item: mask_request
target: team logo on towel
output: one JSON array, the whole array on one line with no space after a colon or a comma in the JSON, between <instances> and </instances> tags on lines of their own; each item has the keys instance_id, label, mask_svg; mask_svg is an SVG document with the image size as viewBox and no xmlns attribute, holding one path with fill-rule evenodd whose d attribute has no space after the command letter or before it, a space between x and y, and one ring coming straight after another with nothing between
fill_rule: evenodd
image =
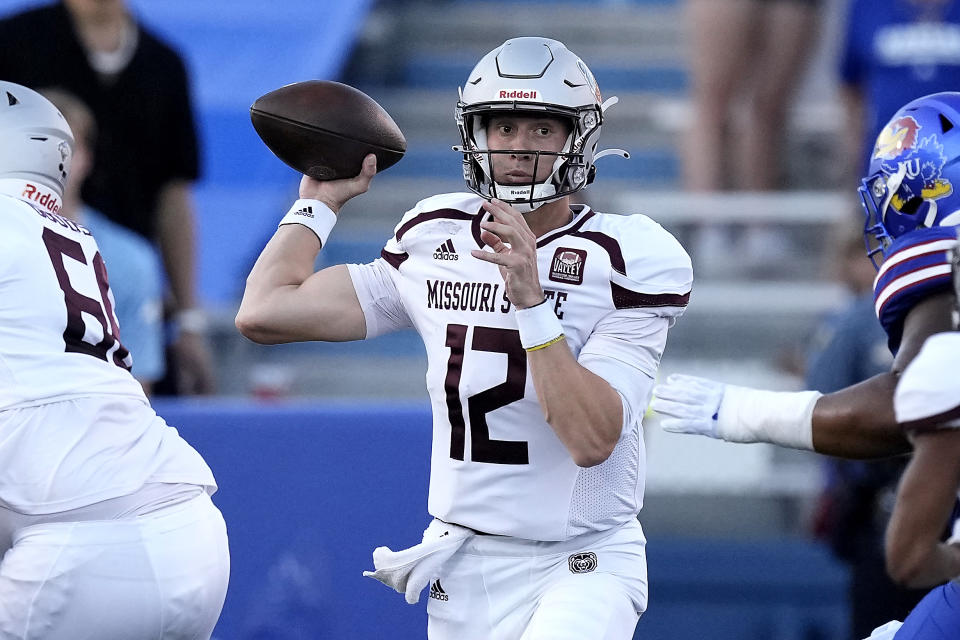
<instances>
[{"instance_id":1,"label":"team logo on towel","mask_svg":"<svg viewBox=\"0 0 960 640\"><path fill-rule=\"evenodd\" d=\"M560 247L556 250L551 263L549 278L551 281L562 282L579 285L583 283L583 270L587 253L585 250Z\"/></svg>"},{"instance_id":2,"label":"team logo on towel","mask_svg":"<svg viewBox=\"0 0 960 640\"><path fill-rule=\"evenodd\" d=\"M572 573L579 574L593 572L597 567L597 557L595 553L591 552L583 552L570 555L568 561L569 568Z\"/></svg>"}]
</instances>

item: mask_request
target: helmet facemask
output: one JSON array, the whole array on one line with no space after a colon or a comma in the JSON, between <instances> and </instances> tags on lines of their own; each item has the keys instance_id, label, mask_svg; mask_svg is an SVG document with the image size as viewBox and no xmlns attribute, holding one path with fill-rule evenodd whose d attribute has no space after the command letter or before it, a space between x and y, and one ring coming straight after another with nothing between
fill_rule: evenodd
<instances>
[{"instance_id":1,"label":"helmet facemask","mask_svg":"<svg viewBox=\"0 0 960 640\"><path fill-rule=\"evenodd\" d=\"M575 110L545 109L541 105L519 106L512 111L504 110L501 105L476 105L468 109L461 103L458 107L458 123L463 141L464 158L463 163L464 179L471 190L487 199L496 198L509 203L523 213L531 211L542 205L579 191L592 181L593 173L587 166L583 151L585 142L598 134L602 116L590 109ZM491 149L488 142L487 126L491 118L500 114L531 116L544 116L564 121L569 132L560 151L525 149ZM510 181L496 175L494 159L498 155L533 156L532 180L527 183ZM545 179L537 181L537 177L545 164L551 165L551 172Z\"/></svg>"}]
</instances>

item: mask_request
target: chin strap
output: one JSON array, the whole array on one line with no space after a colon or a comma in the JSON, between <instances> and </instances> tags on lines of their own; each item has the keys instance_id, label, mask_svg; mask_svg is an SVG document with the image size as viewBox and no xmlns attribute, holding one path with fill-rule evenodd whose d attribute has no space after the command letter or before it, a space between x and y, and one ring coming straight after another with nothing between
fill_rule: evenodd
<instances>
[{"instance_id":1,"label":"chin strap","mask_svg":"<svg viewBox=\"0 0 960 640\"><path fill-rule=\"evenodd\" d=\"M594 162L600 158L612 155L617 155L625 159L629 159L630 155L628 151L617 148L613 148L609 149L606 149L594 154ZM601 113L605 114L608 109L619 102L619 98L616 96L611 96L602 102L600 107Z\"/></svg>"},{"instance_id":2,"label":"chin strap","mask_svg":"<svg viewBox=\"0 0 960 640\"><path fill-rule=\"evenodd\" d=\"M629 152L625 150L617 148L612 148L610 149L606 149L599 152L594 155L594 161L606 156L615 155L619 156L626 159L630 158Z\"/></svg>"}]
</instances>

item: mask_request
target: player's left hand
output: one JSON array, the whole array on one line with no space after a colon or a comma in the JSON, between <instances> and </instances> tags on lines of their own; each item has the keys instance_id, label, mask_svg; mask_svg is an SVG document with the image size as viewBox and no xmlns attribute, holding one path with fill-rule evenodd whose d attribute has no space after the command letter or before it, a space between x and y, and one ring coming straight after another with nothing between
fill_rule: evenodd
<instances>
[{"instance_id":1,"label":"player's left hand","mask_svg":"<svg viewBox=\"0 0 960 640\"><path fill-rule=\"evenodd\" d=\"M669 376L666 382L655 387L651 408L662 415L661 426L667 431L678 433L705 435L712 438L720 438L718 417L725 390L727 385L704 378L679 374Z\"/></svg>"},{"instance_id":2,"label":"player's left hand","mask_svg":"<svg viewBox=\"0 0 960 640\"><path fill-rule=\"evenodd\" d=\"M471 255L478 259L498 265L505 284L507 298L519 309L527 308L541 303L544 299L544 293L540 284L537 266L536 237L530 229L520 212L505 202L496 199L483 203L483 208L493 217L480 223L481 231L480 238L492 251L472 250Z\"/></svg>"}]
</instances>

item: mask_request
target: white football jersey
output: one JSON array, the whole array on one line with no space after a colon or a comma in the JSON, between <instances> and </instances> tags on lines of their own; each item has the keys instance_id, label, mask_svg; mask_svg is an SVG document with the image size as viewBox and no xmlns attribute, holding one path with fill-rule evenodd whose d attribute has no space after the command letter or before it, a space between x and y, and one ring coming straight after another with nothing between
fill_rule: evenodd
<instances>
[{"instance_id":1,"label":"white football jersey","mask_svg":"<svg viewBox=\"0 0 960 640\"><path fill-rule=\"evenodd\" d=\"M957 364L960 360L960 332L947 332L930 336L924 343L920 351L900 376L894 395L894 406L896 419L907 432L918 432L945 429L960 429L960 383L956 375ZM960 540L960 518L953 524L953 539ZM958 487L958 499L960 499L960 487Z\"/></svg>"},{"instance_id":2,"label":"white football jersey","mask_svg":"<svg viewBox=\"0 0 960 640\"><path fill-rule=\"evenodd\" d=\"M60 199L48 189L22 180L4 179L0 181L0 504L25 513L47 513L69 509L134 491L147 481L191 483L214 487L212 475L200 456L152 411L139 384L130 373L132 358L122 344L105 266L95 240L85 228L57 214ZM76 402L69 417L50 408L54 403ZM46 412L51 419L39 419Z\"/></svg>"},{"instance_id":3,"label":"white football jersey","mask_svg":"<svg viewBox=\"0 0 960 640\"><path fill-rule=\"evenodd\" d=\"M642 503L646 459L640 425L669 327L687 304L692 280L691 261L669 232L643 215L623 216L597 213L579 204L572 222L538 239L538 270L547 301L562 323L568 345L581 364L609 381L624 400L625 426L613 454L603 464L580 469L546 421L536 394L499 267L472 257L469 250L484 247L480 240L481 198L471 194L445 194L423 200L403 217L377 262L349 267L367 322L367 338L403 326L413 326L423 338L428 358L427 386L431 401L434 427L428 511L437 518L488 533L538 540L562 540L590 531L606 529L636 517Z\"/></svg>"}]
</instances>

